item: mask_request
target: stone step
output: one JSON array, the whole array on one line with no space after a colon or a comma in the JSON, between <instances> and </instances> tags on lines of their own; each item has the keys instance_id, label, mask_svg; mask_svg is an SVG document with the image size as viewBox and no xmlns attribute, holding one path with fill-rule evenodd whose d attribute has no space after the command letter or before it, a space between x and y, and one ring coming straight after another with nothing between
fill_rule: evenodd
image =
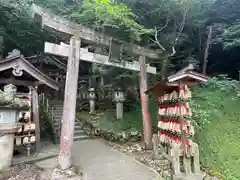
<instances>
[{"instance_id":1,"label":"stone step","mask_svg":"<svg viewBox=\"0 0 240 180\"><path fill-rule=\"evenodd\" d=\"M53 109L56 110L62 110L64 108L61 106L53 106Z\"/></svg>"},{"instance_id":2,"label":"stone step","mask_svg":"<svg viewBox=\"0 0 240 180\"><path fill-rule=\"evenodd\" d=\"M62 112L63 108L64 107L55 107L53 108L56 112L56 110L61 110Z\"/></svg>"},{"instance_id":3,"label":"stone step","mask_svg":"<svg viewBox=\"0 0 240 180\"><path fill-rule=\"evenodd\" d=\"M83 131L74 131L74 137L82 136L86 136L85 132ZM61 133L60 129L56 129L53 131L56 135L60 135Z\"/></svg>"},{"instance_id":4,"label":"stone step","mask_svg":"<svg viewBox=\"0 0 240 180\"><path fill-rule=\"evenodd\" d=\"M58 116L62 116L63 112L54 112L54 117Z\"/></svg>"},{"instance_id":5,"label":"stone step","mask_svg":"<svg viewBox=\"0 0 240 180\"><path fill-rule=\"evenodd\" d=\"M53 118L55 119L59 119L60 118L61 120L62 114L61 115L59 114L55 114Z\"/></svg>"},{"instance_id":6,"label":"stone step","mask_svg":"<svg viewBox=\"0 0 240 180\"><path fill-rule=\"evenodd\" d=\"M53 117L54 120L59 119L60 115L54 114Z\"/></svg>"},{"instance_id":7,"label":"stone step","mask_svg":"<svg viewBox=\"0 0 240 180\"><path fill-rule=\"evenodd\" d=\"M52 110L50 111L55 110L53 111L59 110L63 110L63 107L52 107L48 110Z\"/></svg>"},{"instance_id":8,"label":"stone step","mask_svg":"<svg viewBox=\"0 0 240 180\"><path fill-rule=\"evenodd\" d=\"M55 110L62 111L63 109L63 107L54 107L49 109L51 112L52 110L57 111Z\"/></svg>"},{"instance_id":9,"label":"stone step","mask_svg":"<svg viewBox=\"0 0 240 180\"><path fill-rule=\"evenodd\" d=\"M60 112L60 110L56 110L55 109L54 114L62 114L63 113L62 109Z\"/></svg>"},{"instance_id":10,"label":"stone step","mask_svg":"<svg viewBox=\"0 0 240 180\"><path fill-rule=\"evenodd\" d=\"M90 139L90 136L85 135L82 135L78 136L74 136L74 141L85 140L86 139Z\"/></svg>"},{"instance_id":11,"label":"stone step","mask_svg":"<svg viewBox=\"0 0 240 180\"><path fill-rule=\"evenodd\" d=\"M75 124L74 130L82 130L82 127L79 125L77 125Z\"/></svg>"},{"instance_id":12,"label":"stone step","mask_svg":"<svg viewBox=\"0 0 240 180\"><path fill-rule=\"evenodd\" d=\"M74 137L77 136L85 135L85 132L82 130L77 130L79 131L74 130Z\"/></svg>"},{"instance_id":13,"label":"stone step","mask_svg":"<svg viewBox=\"0 0 240 180\"><path fill-rule=\"evenodd\" d=\"M57 114L62 114L64 112L62 111L56 110L52 113Z\"/></svg>"},{"instance_id":14,"label":"stone step","mask_svg":"<svg viewBox=\"0 0 240 180\"><path fill-rule=\"evenodd\" d=\"M78 123L80 122L75 122L75 127L79 127L77 126L81 127L82 126Z\"/></svg>"},{"instance_id":15,"label":"stone step","mask_svg":"<svg viewBox=\"0 0 240 180\"><path fill-rule=\"evenodd\" d=\"M54 118L55 118L58 117L56 118L62 117L62 113L54 113Z\"/></svg>"},{"instance_id":16,"label":"stone step","mask_svg":"<svg viewBox=\"0 0 240 180\"><path fill-rule=\"evenodd\" d=\"M77 130L82 130L82 127L80 125L76 124L75 123L74 130L79 131ZM59 121L55 121L52 125L54 127L59 127Z\"/></svg>"},{"instance_id":17,"label":"stone step","mask_svg":"<svg viewBox=\"0 0 240 180\"><path fill-rule=\"evenodd\" d=\"M59 124L59 123L61 119L62 118L58 119L55 118L53 121L53 125ZM81 128L81 126L78 122L74 122L76 123L74 124L77 129L78 127Z\"/></svg>"},{"instance_id":18,"label":"stone step","mask_svg":"<svg viewBox=\"0 0 240 180\"><path fill-rule=\"evenodd\" d=\"M63 104L59 103L49 103L49 106L63 106Z\"/></svg>"},{"instance_id":19,"label":"stone step","mask_svg":"<svg viewBox=\"0 0 240 180\"><path fill-rule=\"evenodd\" d=\"M59 125L54 125L53 128L55 129L59 129Z\"/></svg>"},{"instance_id":20,"label":"stone step","mask_svg":"<svg viewBox=\"0 0 240 180\"><path fill-rule=\"evenodd\" d=\"M54 113L54 117L57 116L64 114L62 113L64 112L59 112L55 111Z\"/></svg>"}]
</instances>

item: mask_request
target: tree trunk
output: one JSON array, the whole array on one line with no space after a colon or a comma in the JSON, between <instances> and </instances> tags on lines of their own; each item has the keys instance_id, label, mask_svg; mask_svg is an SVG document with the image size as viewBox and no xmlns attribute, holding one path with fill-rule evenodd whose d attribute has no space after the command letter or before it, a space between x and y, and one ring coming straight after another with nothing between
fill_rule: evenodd
<instances>
[{"instance_id":1,"label":"tree trunk","mask_svg":"<svg viewBox=\"0 0 240 180\"><path fill-rule=\"evenodd\" d=\"M212 39L212 25L211 27L210 25L209 30L207 41L204 55L203 70L203 74L206 75L206 72L208 60L209 50Z\"/></svg>"},{"instance_id":2,"label":"tree trunk","mask_svg":"<svg viewBox=\"0 0 240 180\"><path fill-rule=\"evenodd\" d=\"M140 93L141 97L142 115L143 125L144 141L146 149L152 149L152 130L151 121L150 117L148 104L149 100L149 98L147 94L145 92L147 89L147 80L146 63L145 56L141 56L139 57L140 67Z\"/></svg>"},{"instance_id":3,"label":"tree trunk","mask_svg":"<svg viewBox=\"0 0 240 180\"><path fill-rule=\"evenodd\" d=\"M169 57L168 55L165 55L163 61L162 60L161 70L160 74L161 72L161 81L164 81L167 70L168 65Z\"/></svg>"},{"instance_id":4,"label":"tree trunk","mask_svg":"<svg viewBox=\"0 0 240 180\"><path fill-rule=\"evenodd\" d=\"M80 57L80 44L81 44L80 40L75 38L76 37L72 37L70 41L70 54L68 60L66 79L65 88L64 104L63 109L62 123L61 134L60 147L59 160L59 164L62 170L63 169L67 169L71 167L71 160L72 152L73 138L75 121L76 105L77 88L78 82L79 63Z\"/></svg>"},{"instance_id":5,"label":"tree trunk","mask_svg":"<svg viewBox=\"0 0 240 180\"><path fill-rule=\"evenodd\" d=\"M4 44L4 37L2 36L0 36L0 60L3 60L3 56Z\"/></svg>"}]
</instances>

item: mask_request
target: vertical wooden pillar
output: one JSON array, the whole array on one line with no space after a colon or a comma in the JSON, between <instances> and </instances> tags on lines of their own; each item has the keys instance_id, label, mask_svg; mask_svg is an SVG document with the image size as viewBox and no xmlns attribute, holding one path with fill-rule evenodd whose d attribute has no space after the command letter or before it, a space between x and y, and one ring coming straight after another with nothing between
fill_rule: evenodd
<instances>
[{"instance_id":1,"label":"vertical wooden pillar","mask_svg":"<svg viewBox=\"0 0 240 180\"><path fill-rule=\"evenodd\" d=\"M70 54L68 60L66 79L65 88L64 102L63 109L63 114L61 123L62 123L61 133L59 158L58 158L61 169L67 169L71 167L72 146L73 144L74 127L75 123L76 101L77 92L78 78L79 69L80 51L80 43L81 45L80 39L75 38L77 37L72 37L70 41Z\"/></svg>"},{"instance_id":2,"label":"vertical wooden pillar","mask_svg":"<svg viewBox=\"0 0 240 180\"><path fill-rule=\"evenodd\" d=\"M149 98L145 91L147 91L147 77L146 64L146 60L145 56L141 56L139 57L140 67L140 94L141 98L142 114L143 126L144 138L145 146L147 149L151 149L152 147L152 128L151 121L150 117L148 104Z\"/></svg>"},{"instance_id":3,"label":"vertical wooden pillar","mask_svg":"<svg viewBox=\"0 0 240 180\"><path fill-rule=\"evenodd\" d=\"M36 152L39 152L41 147L40 136L40 131L39 114L39 104L38 97L37 86L33 87L32 85L29 89L30 89L32 98L32 109L33 119L35 124L35 128L36 144Z\"/></svg>"}]
</instances>

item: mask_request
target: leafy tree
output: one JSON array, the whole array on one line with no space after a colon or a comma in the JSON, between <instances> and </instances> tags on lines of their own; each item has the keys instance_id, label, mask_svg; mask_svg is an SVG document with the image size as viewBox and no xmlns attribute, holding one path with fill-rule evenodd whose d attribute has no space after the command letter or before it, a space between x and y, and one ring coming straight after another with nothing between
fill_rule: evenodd
<instances>
[{"instance_id":1,"label":"leafy tree","mask_svg":"<svg viewBox=\"0 0 240 180\"><path fill-rule=\"evenodd\" d=\"M224 49L228 49L228 50L232 48L237 47L240 45L240 41L239 37L240 27L239 21L240 15L240 1L234 0L215 0L206 13L200 18L205 19L206 26L207 25L212 25L215 33L215 36L214 43L223 45Z\"/></svg>"},{"instance_id":2,"label":"leafy tree","mask_svg":"<svg viewBox=\"0 0 240 180\"><path fill-rule=\"evenodd\" d=\"M43 50L44 40L51 39L55 39L54 36L47 33L40 29L37 25L33 23L30 10L31 6L31 1L27 0L19 0L21 1L11 0L6 1L0 0L0 37L2 37L4 44L3 49L4 47L4 53L8 52L15 48L21 50L26 56L35 54L39 54Z\"/></svg>"},{"instance_id":3,"label":"leafy tree","mask_svg":"<svg viewBox=\"0 0 240 180\"><path fill-rule=\"evenodd\" d=\"M140 41L143 34L151 33L151 29L147 29L143 26L139 24L136 20L137 17L127 5L123 3L119 3L111 0L83 0L83 3L79 11L73 13L72 16L75 19L79 22L85 24L90 24L97 29L104 29L113 31L114 30L121 34L121 31L127 32L130 37L131 38Z\"/></svg>"},{"instance_id":4,"label":"leafy tree","mask_svg":"<svg viewBox=\"0 0 240 180\"><path fill-rule=\"evenodd\" d=\"M205 21L202 20L202 16L214 0L194 0L196 1L188 0L151 0L147 1L143 0L122 0L128 4L140 18L140 22L146 26L146 27L154 29L155 31L151 37L150 35L150 40L149 45L157 49L161 49L163 53L162 59L157 63L159 63L158 68L161 69L160 75L162 79L163 79L169 68L172 67L175 69L177 64L182 65L186 64L194 59L194 62L198 62L196 59L196 55L198 54L199 38L201 29L204 25ZM183 63L183 60L187 62Z\"/></svg>"}]
</instances>

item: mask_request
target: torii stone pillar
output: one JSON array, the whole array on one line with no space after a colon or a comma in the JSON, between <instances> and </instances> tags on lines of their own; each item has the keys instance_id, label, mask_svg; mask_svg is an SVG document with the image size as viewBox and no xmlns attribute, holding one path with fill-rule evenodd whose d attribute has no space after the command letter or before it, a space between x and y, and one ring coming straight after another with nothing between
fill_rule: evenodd
<instances>
[{"instance_id":1,"label":"torii stone pillar","mask_svg":"<svg viewBox=\"0 0 240 180\"><path fill-rule=\"evenodd\" d=\"M88 113L93 114L95 111L95 104L96 96L95 89L94 88L90 88L89 91L89 98L90 108L90 112Z\"/></svg>"},{"instance_id":2,"label":"torii stone pillar","mask_svg":"<svg viewBox=\"0 0 240 180\"><path fill-rule=\"evenodd\" d=\"M119 89L115 91L114 96L114 100L116 103L116 118L118 119L122 119L123 117L123 103L125 99L123 91L120 89Z\"/></svg>"}]
</instances>

